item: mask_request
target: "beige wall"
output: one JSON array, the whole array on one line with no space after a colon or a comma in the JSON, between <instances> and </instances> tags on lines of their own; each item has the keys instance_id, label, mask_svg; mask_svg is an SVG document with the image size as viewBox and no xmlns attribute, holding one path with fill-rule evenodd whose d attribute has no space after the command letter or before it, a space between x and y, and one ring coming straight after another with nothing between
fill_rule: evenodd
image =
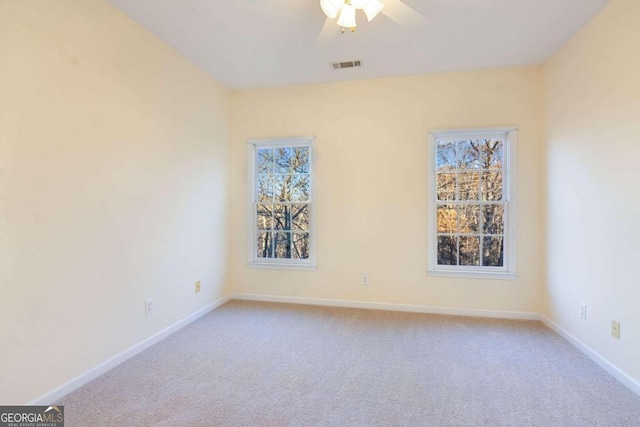
<instances>
[{"instance_id":1,"label":"beige wall","mask_svg":"<svg viewBox=\"0 0 640 427\"><path fill-rule=\"evenodd\" d=\"M240 293L337 299L479 309L537 312L541 285L541 203L540 168L542 135L541 67L533 67L441 74L377 80L241 91L232 93L232 251L231 264L233 292ZM426 226L429 204L427 197L427 131L436 128L514 125L519 126L518 280L480 280L427 276L427 255ZM316 176L318 267L316 272L260 270L247 267L247 139L314 135L317 164ZM370 286L360 286L362 273L369 275Z\"/></svg>"},{"instance_id":2,"label":"beige wall","mask_svg":"<svg viewBox=\"0 0 640 427\"><path fill-rule=\"evenodd\" d=\"M226 271L228 252L228 91L103 0L0 0L0 404L22 404L60 385L228 293ZM154 315L144 317L144 299L153 298ZM202 279L203 291L195 296L194 280Z\"/></svg>"},{"instance_id":3,"label":"beige wall","mask_svg":"<svg viewBox=\"0 0 640 427\"><path fill-rule=\"evenodd\" d=\"M550 318L640 383L640 281L637 270L640 254L640 202L638 197L640 146L640 27L638 23L640 4L637 0L614 0L544 66L546 115L548 220L548 274L544 313ZM612 319L621 321L621 341L613 339L610 333ZM589 307L586 321L579 318L579 308L582 301Z\"/></svg>"}]
</instances>

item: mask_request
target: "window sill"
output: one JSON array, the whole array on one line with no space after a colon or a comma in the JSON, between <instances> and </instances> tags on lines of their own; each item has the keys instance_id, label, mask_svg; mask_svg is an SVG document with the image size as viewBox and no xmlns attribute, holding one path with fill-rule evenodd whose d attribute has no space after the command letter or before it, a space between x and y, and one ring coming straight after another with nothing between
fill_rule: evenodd
<instances>
[{"instance_id":1,"label":"window sill","mask_svg":"<svg viewBox=\"0 0 640 427\"><path fill-rule=\"evenodd\" d=\"M251 262L247 264L251 268L257 269L280 270L287 270L310 271L316 271L318 266L314 265L304 264L271 263Z\"/></svg>"},{"instance_id":2,"label":"window sill","mask_svg":"<svg viewBox=\"0 0 640 427\"><path fill-rule=\"evenodd\" d=\"M501 272L491 272L469 271L441 270L428 270L427 273L432 276L439 277L453 277L462 278L485 279L511 280L515 280L517 277L517 273Z\"/></svg>"}]
</instances>

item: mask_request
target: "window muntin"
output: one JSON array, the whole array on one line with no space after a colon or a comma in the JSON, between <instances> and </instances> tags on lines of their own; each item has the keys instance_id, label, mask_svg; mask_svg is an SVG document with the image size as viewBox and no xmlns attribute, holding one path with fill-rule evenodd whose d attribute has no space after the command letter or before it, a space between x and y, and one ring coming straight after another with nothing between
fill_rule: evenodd
<instances>
[{"instance_id":1,"label":"window muntin","mask_svg":"<svg viewBox=\"0 0 640 427\"><path fill-rule=\"evenodd\" d=\"M433 151L435 172L434 211L434 252L431 269L437 271L498 272L511 272L513 265L509 260L510 231L509 227L510 199L509 161L510 157L510 139L508 131L491 133L479 131L460 133L452 132L434 133Z\"/></svg>"},{"instance_id":2,"label":"window muntin","mask_svg":"<svg viewBox=\"0 0 640 427\"><path fill-rule=\"evenodd\" d=\"M253 225L251 249L253 263L313 265L312 232L312 153L310 140L303 141L271 141L253 142L253 182L252 209Z\"/></svg>"}]
</instances>

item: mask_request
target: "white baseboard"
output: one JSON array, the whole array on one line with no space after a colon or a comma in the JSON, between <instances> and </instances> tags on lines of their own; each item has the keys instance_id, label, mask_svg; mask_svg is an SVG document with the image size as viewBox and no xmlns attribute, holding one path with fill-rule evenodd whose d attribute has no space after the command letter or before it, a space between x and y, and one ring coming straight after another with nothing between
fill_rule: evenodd
<instances>
[{"instance_id":1,"label":"white baseboard","mask_svg":"<svg viewBox=\"0 0 640 427\"><path fill-rule=\"evenodd\" d=\"M545 316L541 315L541 320L544 324L566 340L624 385L636 394L640 395L640 383L607 360L590 347L563 328Z\"/></svg>"},{"instance_id":2,"label":"white baseboard","mask_svg":"<svg viewBox=\"0 0 640 427\"><path fill-rule=\"evenodd\" d=\"M231 296L226 296L208 305L137 344L118 354L104 362L56 388L28 402L27 405L47 405L55 403L58 400L100 376L113 368L143 351L213 310L229 301Z\"/></svg>"},{"instance_id":3,"label":"white baseboard","mask_svg":"<svg viewBox=\"0 0 640 427\"><path fill-rule=\"evenodd\" d=\"M232 294L230 299L272 302L342 307L395 311L451 315L477 317L498 318L524 320L540 320L539 313L512 311L485 310L445 307L438 307L406 304L394 303L387 303L359 301L301 297L265 295L259 294L241 294Z\"/></svg>"}]
</instances>

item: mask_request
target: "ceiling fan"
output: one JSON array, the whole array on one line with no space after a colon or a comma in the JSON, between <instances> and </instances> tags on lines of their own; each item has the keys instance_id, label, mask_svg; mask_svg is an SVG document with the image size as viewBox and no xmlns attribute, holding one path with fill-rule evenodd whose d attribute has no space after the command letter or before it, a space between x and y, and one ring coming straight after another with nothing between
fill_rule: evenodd
<instances>
[{"instance_id":1,"label":"ceiling fan","mask_svg":"<svg viewBox=\"0 0 640 427\"><path fill-rule=\"evenodd\" d=\"M321 8L327 17L324 24L318 39L318 44L323 44L330 41L335 37L339 29L343 34L347 28L352 32L356 30L357 24L356 17L359 10L363 11L368 21L372 21L380 12L396 23L404 27L411 27L420 23L425 18L401 0L320 0L320 4ZM337 19L337 23L333 21Z\"/></svg>"}]
</instances>

